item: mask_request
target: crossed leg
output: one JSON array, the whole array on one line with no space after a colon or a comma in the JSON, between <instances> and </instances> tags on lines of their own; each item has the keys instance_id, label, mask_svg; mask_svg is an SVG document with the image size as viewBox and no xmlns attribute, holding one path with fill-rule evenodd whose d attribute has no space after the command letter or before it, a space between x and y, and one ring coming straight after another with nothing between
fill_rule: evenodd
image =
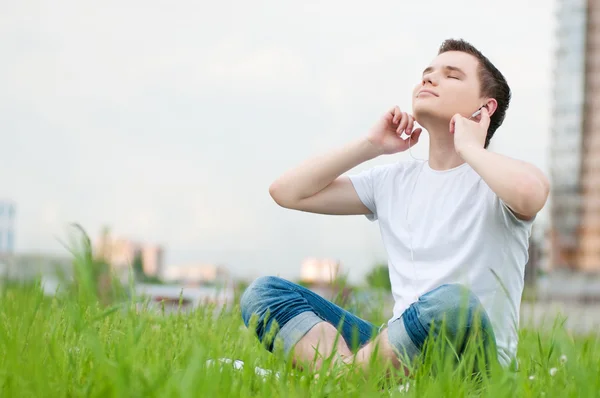
<instances>
[{"instance_id":1,"label":"crossed leg","mask_svg":"<svg viewBox=\"0 0 600 398\"><path fill-rule=\"evenodd\" d=\"M368 366L374 355L377 351L377 361L385 366L389 364L398 369L403 365L388 339L388 332L385 328L374 340L370 341L364 345L355 353L352 352L335 327L329 323L324 321L317 324L302 337L294 347L292 358L295 364L311 363L314 370L319 370L323 365L325 358L332 358L331 365L334 366L341 363L358 365L363 374L368 370Z\"/></svg>"},{"instance_id":2,"label":"crossed leg","mask_svg":"<svg viewBox=\"0 0 600 398\"><path fill-rule=\"evenodd\" d=\"M454 335L462 334L466 336L465 328L474 326L473 315L476 311L482 312L481 327L495 346L495 338L488 318L474 294L461 285L444 285L424 295L406 311L403 315L378 332L375 326L332 303L303 287L278 277L261 277L254 281L243 294L241 301L242 317L246 326L250 326L251 318L257 315L256 334L260 341L265 343L268 350L273 350L273 341L265 341L266 336L275 328L275 336L282 341L285 353L290 354L295 366L307 365L314 370L320 369L329 358L332 365L342 363L358 365L363 372L367 372L372 359L385 366L390 365L397 369L404 368L404 374L408 373L407 362L419 355L429 332L429 325L439 321L442 315L450 319L450 330ZM458 322L460 310L466 310L468 316L464 324Z\"/></svg>"}]
</instances>

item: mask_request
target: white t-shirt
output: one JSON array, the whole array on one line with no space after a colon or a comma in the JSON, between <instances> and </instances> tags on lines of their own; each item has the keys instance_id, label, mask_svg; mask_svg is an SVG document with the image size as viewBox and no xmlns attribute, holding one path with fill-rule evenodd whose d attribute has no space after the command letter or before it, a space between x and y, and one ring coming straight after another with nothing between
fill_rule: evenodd
<instances>
[{"instance_id":1,"label":"white t-shirt","mask_svg":"<svg viewBox=\"0 0 600 398\"><path fill-rule=\"evenodd\" d=\"M366 217L372 221L378 220L383 241L388 257L390 279L395 303L391 322L399 317L420 296L445 283L461 283L471 289L481 302L490 318L497 341L499 361L506 366L516 357L518 338L519 312L524 283L524 270L528 257L528 248L533 220L520 221L467 163L449 170L434 171L427 162L410 160L371 168L356 175L349 176L361 200L373 212Z\"/></svg>"}]
</instances>

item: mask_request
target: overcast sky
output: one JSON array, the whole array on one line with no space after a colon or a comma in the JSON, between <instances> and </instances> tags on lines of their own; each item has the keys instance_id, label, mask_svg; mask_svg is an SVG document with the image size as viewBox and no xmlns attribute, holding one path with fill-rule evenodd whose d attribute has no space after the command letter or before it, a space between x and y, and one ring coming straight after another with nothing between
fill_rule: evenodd
<instances>
[{"instance_id":1,"label":"overcast sky","mask_svg":"<svg viewBox=\"0 0 600 398\"><path fill-rule=\"evenodd\" d=\"M61 252L68 222L80 222L94 238L105 224L117 235L165 245L168 265L220 261L241 275L279 274L293 279L299 275L299 263L307 256L338 258L353 281L359 280L375 261L386 260L377 225L360 216L337 217L306 214L278 208L268 195L268 186L279 174L306 158L360 137L391 104L410 111L411 90L445 38L465 38L481 49L504 72L514 93L506 121L492 141L492 150L534 163L547 172L554 41L554 1L543 0L490 2L471 0L376 1L372 2L324 1L154 1L8 0L0 2L0 182L0 196L17 202L17 251ZM408 157L403 154L376 159L350 172ZM412 154L426 158L428 140L423 138ZM547 208L538 221L545 223Z\"/></svg>"}]
</instances>

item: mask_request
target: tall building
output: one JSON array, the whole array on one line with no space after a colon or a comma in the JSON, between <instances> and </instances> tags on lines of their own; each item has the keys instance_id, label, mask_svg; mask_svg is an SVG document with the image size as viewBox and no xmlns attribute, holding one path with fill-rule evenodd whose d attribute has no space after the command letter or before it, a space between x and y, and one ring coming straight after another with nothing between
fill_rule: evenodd
<instances>
[{"instance_id":1,"label":"tall building","mask_svg":"<svg viewBox=\"0 0 600 398\"><path fill-rule=\"evenodd\" d=\"M552 135L550 156L552 185L551 202L551 262L553 267L566 267L579 270L600 271L600 82L600 0L558 0L558 23L554 78Z\"/></svg>"},{"instance_id":2,"label":"tall building","mask_svg":"<svg viewBox=\"0 0 600 398\"><path fill-rule=\"evenodd\" d=\"M16 206L12 201L6 200L0 200L0 256L12 255L14 252L15 221L16 211Z\"/></svg>"},{"instance_id":3,"label":"tall building","mask_svg":"<svg viewBox=\"0 0 600 398\"><path fill-rule=\"evenodd\" d=\"M96 254L107 261L113 269L125 277L128 273L133 264L136 257L140 255L145 276L161 277L164 270L164 250L161 246L137 242L124 238L114 238L106 234L101 236L95 245Z\"/></svg>"}]
</instances>

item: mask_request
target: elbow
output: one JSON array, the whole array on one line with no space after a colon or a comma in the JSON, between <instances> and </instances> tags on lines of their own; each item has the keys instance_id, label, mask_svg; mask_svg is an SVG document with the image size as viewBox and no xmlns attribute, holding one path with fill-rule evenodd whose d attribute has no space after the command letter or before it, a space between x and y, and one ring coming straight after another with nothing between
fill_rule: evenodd
<instances>
[{"instance_id":1,"label":"elbow","mask_svg":"<svg viewBox=\"0 0 600 398\"><path fill-rule=\"evenodd\" d=\"M519 193L520 202L515 211L521 215L529 218L533 217L541 211L546 204L550 189L550 185L548 180L545 176L541 175L539 176L522 178L517 185L517 190Z\"/></svg>"},{"instance_id":2,"label":"elbow","mask_svg":"<svg viewBox=\"0 0 600 398\"><path fill-rule=\"evenodd\" d=\"M286 196L285 191L277 181L275 181L270 185L269 189L269 193L274 202L280 206L286 208L291 208L292 206L290 199Z\"/></svg>"},{"instance_id":3,"label":"elbow","mask_svg":"<svg viewBox=\"0 0 600 398\"><path fill-rule=\"evenodd\" d=\"M269 194L274 201L278 204L280 204L281 199L280 192L277 182L275 180L269 187Z\"/></svg>"}]
</instances>

